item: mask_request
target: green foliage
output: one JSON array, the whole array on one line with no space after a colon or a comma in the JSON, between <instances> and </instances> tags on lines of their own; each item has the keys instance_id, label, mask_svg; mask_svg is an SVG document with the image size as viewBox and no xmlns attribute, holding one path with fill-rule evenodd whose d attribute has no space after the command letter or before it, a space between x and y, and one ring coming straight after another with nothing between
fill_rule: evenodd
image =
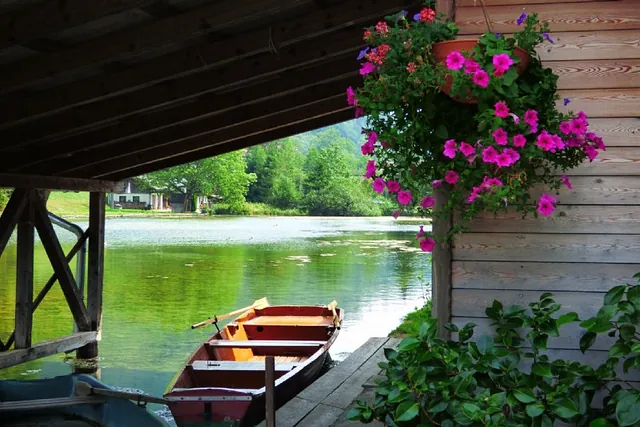
<instances>
[{"instance_id":1,"label":"green foliage","mask_svg":"<svg viewBox=\"0 0 640 427\"><path fill-rule=\"evenodd\" d=\"M2 211L5 207L8 202L12 192L12 190L6 189L0 189L0 211Z\"/></svg>"},{"instance_id":2,"label":"green foliage","mask_svg":"<svg viewBox=\"0 0 640 427\"><path fill-rule=\"evenodd\" d=\"M640 285L625 285L612 288L605 296L603 306L594 317L581 321L576 313L557 314L562 308L548 292L527 308L516 305L505 307L497 300L485 311L492 322L493 334L480 336L472 340L475 325L470 323L461 327L450 324L444 326L454 334L452 340L438 338L438 323L436 319L428 319L417 333L404 339L396 350L385 349L386 361L379 364L386 378L379 380L372 406L362 401L348 413L348 418L366 423L376 419L390 426L552 426L556 420L578 426L640 426L640 391L630 383L621 388L620 372L640 371L640 335L637 330L640 325ZM617 337L606 361L597 368L563 359L551 360L545 353L549 337L559 337L561 326L578 322L586 329L581 351L586 352L599 335ZM601 406L597 403L596 394L605 395Z\"/></svg>"},{"instance_id":3,"label":"green foliage","mask_svg":"<svg viewBox=\"0 0 640 427\"><path fill-rule=\"evenodd\" d=\"M409 313L403 318L402 323L389 334L390 336L399 337L407 335L412 335L417 336L421 326L431 318L432 308L432 300L430 299L421 307L416 309L412 312Z\"/></svg>"}]
</instances>

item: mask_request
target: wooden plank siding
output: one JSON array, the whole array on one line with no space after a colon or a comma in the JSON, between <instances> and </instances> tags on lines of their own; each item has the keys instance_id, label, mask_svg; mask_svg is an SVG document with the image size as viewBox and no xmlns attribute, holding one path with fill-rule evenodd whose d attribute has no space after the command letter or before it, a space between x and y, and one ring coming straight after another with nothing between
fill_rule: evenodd
<instances>
[{"instance_id":1,"label":"wooden plank siding","mask_svg":"<svg viewBox=\"0 0 640 427\"><path fill-rule=\"evenodd\" d=\"M637 0L606 1L486 0L488 13L496 32L508 34L516 29L516 21L523 10L534 13L550 24L551 36L555 43L546 43L538 49L539 58L559 75L559 97L572 100L567 107L559 104L564 111L585 111L589 117L590 129L604 138L607 148L594 162L584 164L568 172L574 190L562 189L555 195L560 203L552 216L536 218L532 215L525 218L513 212L499 216L485 215L471 222L471 231L456 239L452 252L452 321L458 324L477 323L476 334L491 333L491 327L484 311L496 298L505 305L516 304L525 306L538 299L543 292L552 292L563 307L561 312L576 311L583 318L594 315L603 302L604 293L613 286L635 280L631 277L640 270L640 8ZM583 330L574 324L563 328L561 337L551 339L549 344L551 356L597 364L603 362L612 342L607 336L599 338L592 353L585 355L576 350ZM463 0L456 9L456 20L461 28L461 38L474 38L486 29L481 7L474 7L472 0ZM535 200L544 191L541 187L531 193Z\"/></svg>"}]
</instances>

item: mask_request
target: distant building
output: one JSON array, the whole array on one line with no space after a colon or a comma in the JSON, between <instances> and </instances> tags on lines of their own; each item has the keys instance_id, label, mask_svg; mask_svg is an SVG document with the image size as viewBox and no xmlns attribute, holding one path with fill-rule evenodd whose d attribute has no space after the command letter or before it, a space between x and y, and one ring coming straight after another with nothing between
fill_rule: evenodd
<instances>
[{"instance_id":1,"label":"distant building","mask_svg":"<svg viewBox=\"0 0 640 427\"><path fill-rule=\"evenodd\" d=\"M165 198L162 193L148 191L144 191L139 188L131 180L124 183L120 192L112 193L108 193L107 204L113 209L141 209L164 210L170 210L171 208L169 199Z\"/></svg>"}]
</instances>

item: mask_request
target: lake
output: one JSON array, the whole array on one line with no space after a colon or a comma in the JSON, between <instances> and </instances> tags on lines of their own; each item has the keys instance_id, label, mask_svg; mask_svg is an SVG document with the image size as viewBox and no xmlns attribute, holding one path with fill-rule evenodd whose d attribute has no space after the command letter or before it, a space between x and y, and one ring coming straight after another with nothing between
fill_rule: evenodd
<instances>
[{"instance_id":1,"label":"lake","mask_svg":"<svg viewBox=\"0 0 640 427\"><path fill-rule=\"evenodd\" d=\"M388 218L216 217L209 219L108 219L106 225L105 278L102 339L99 346L102 382L159 396L197 344L213 333L213 327L191 330L190 324L248 305L265 295L271 304L327 304L335 299L345 311L345 320L340 335L331 352L333 360L341 360L372 336L385 336L400 323L402 316L423 304L431 274L430 257L417 248L415 237L420 222ZM34 315L33 342L65 335L72 331L73 322L60 288L56 284ZM13 240L0 259L0 339L5 341L13 329L15 293L15 244ZM0 371L0 378L40 378L70 373L71 367L62 354ZM35 258L35 295L52 273L44 251L38 243ZM56 229L66 251L72 246L75 237L63 230Z\"/></svg>"}]
</instances>

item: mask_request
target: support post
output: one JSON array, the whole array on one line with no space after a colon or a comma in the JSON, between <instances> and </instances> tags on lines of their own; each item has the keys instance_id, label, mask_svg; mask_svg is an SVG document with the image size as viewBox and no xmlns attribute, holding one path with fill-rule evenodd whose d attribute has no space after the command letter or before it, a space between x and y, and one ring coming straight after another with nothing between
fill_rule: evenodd
<instances>
[{"instance_id":1,"label":"support post","mask_svg":"<svg viewBox=\"0 0 640 427\"><path fill-rule=\"evenodd\" d=\"M266 356L265 359L265 408L266 412L265 413L266 427L276 427L275 416L275 356Z\"/></svg>"},{"instance_id":2,"label":"support post","mask_svg":"<svg viewBox=\"0 0 640 427\"><path fill-rule=\"evenodd\" d=\"M105 221L105 193L101 192L91 192L90 197L89 240L88 263L87 290L87 308L90 320L90 330L98 332L98 338L100 335L102 312L103 283L104 277L104 243ZM98 342L96 341L85 346L77 351L77 358L90 359L98 356Z\"/></svg>"},{"instance_id":3,"label":"support post","mask_svg":"<svg viewBox=\"0 0 640 427\"><path fill-rule=\"evenodd\" d=\"M34 253L34 209L32 201L33 189L26 194L26 203L18 226L17 235L16 280L15 327L15 349L25 349L31 347L32 341L33 307Z\"/></svg>"},{"instance_id":4,"label":"support post","mask_svg":"<svg viewBox=\"0 0 640 427\"><path fill-rule=\"evenodd\" d=\"M455 15L455 0L436 0L436 10L438 13L442 13L446 15L449 19L453 20Z\"/></svg>"},{"instance_id":5,"label":"support post","mask_svg":"<svg viewBox=\"0 0 640 427\"><path fill-rule=\"evenodd\" d=\"M26 198L27 190L20 188L16 188L13 192L11 197L0 217L0 256L4 251L5 247L12 235L15 227L19 220L27 200Z\"/></svg>"},{"instance_id":6,"label":"support post","mask_svg":"<svg viewBox=\"0 0 640 427\"><path fill-rule=\"evenodd\" d=\"M432 316L440 320L438 328L440 338L449 338L450 334L443 326L451 321L451 303L452 281L451 269L452 253L452 248L450 243L437 243L434 248L432 254ZM450 230L452 221L451 218L437 218L433 217L433 233L437 240L443 239ZM441 207L447 203L448 199L448 193L437 190L434 195L435 199L434 211L439 212Z\"/></svg>"}]
</instances>

